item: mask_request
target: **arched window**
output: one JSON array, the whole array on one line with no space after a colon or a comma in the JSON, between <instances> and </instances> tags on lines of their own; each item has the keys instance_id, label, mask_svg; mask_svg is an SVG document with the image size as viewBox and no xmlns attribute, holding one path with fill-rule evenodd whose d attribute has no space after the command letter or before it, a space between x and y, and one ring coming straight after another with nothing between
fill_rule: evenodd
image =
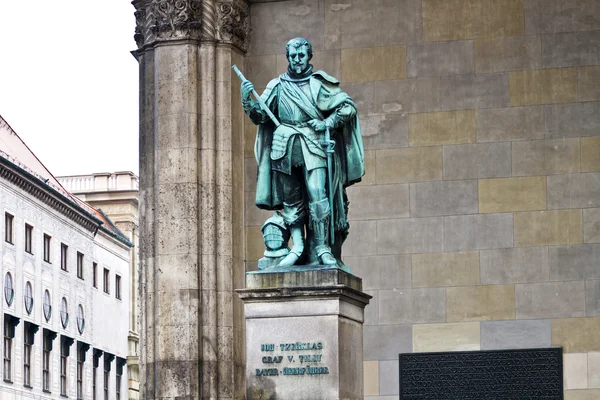
<instances>
[{"instance_id":1,"label":"arched window","mask_svg":"<svg viewBox=\"0 0 600 400\"><path fill-rule=\"evenodd\" d=\"M69 319L68 306L66 298L63 297L61 301L61 309L60 311L61 323L64 329L68 326Z\"/></svg>"},{"instance_id":2,"label":"arched window","mask_svg":"<svg viewBox=\"0 0 600 400\"><path fill-rule=\"evenodd\" d=\"M4 287L5 299L9 307L12 303L14 298L14 292L12 275L8 272L5 277L5 283Z\"/></svg>"},{"instance_id":3,"label":"arched window","mask_svg":"<svg viewBox=\"0 0 600 400\"><path fill-rule=\"evenodd\" d=\"M44 297L44 302L43 306L44 316L47 322L48 321L49 321L51 317L52 312L51 299L50 294L48 290L45 290Z\"/></svg>"},{"instance_id":4,"label":"arched window","mask_svg":"<svg viewBox=\"0 0 600 400\"><path fill-rule=\"evenodd\" d=\"M83 306L81 304L78 306L77 313L77 326L80 334L82 334L84 330L85 323Z\"/></svg>"},{"instance_id":5,"label":"arched window","mask_svg":"<svg viewBox=\"0 0 600 400\"><path fill-rule=\"evenodd\" d=\"M33 307L33 293L32 286L30 282L27 282L26 285L25 290L24 301L26 312L29 314L31 314Z\"/></svg>"}]
</instances>

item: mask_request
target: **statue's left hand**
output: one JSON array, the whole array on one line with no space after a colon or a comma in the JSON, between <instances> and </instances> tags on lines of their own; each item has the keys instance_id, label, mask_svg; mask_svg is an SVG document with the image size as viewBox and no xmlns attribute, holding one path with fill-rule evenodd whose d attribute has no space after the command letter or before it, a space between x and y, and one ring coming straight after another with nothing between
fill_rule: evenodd
<instances>
[{"instance_id":1,"label":"statue's left hand","mask_svg":"<svg viewBox=\"0 0 600 400\"><path fill-rule=\"evenodd\" d=\"M326 127L326 125L324 121L323 121L315 119L308 121L307 124L317 132L321 132L325 131Z\"/></svg>"}]
</instances>

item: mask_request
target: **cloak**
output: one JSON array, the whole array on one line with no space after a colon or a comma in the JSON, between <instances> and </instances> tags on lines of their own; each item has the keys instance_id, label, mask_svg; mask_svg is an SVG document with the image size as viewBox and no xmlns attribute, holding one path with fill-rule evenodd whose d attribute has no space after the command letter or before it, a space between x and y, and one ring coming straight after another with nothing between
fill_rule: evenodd
<instances>
[{"instance_id":1,"label":"cloak","mask_svg":"<svg viewBox=\"0 0 600 400\"><path fill-rule=\"evenodd\" d=\"M345 188L360 181L364 173L364 152L358 115L358 110L355 115L339 127L330 131L332 139L335 140L333 170L334 204L336 230L347 229ZM271 146L275 124L269 120L259 125L255 143L255 157L258 164L256 202L257 207L267 210L279 210L283 208L283 193L282 184L279 178L280 173L271 169ZM344 103L348 103L356 109L355 104L347 94L340 89L338 80L321 71L315 71L309 78L310 91L312 106L318 109L325 119L338 107ZM284 74L270 82L261 96L269 108L277 116L277 100L282 79L288 74Z\"/></svg>"}]
</instances>

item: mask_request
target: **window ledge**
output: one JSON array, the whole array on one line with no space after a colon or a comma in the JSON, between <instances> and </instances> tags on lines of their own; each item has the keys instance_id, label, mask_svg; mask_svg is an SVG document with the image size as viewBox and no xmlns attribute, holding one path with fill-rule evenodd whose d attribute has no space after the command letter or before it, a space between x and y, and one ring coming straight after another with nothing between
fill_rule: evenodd
<instances>
[{"instance_id":1,"label":"window ledge","mask_svg":"<svg viewBox=\"0 0 600 400\"><path fill-rule=\"evenodd\" d=\"M43 389L42 392L50 394L52 392L49 390Z\"/></svg>"},{"instance_id":2,"label":"window ledge","mask_svg":"<svg viewBox=\"0 0 600 400\"><path fill-rule=\"evenodd\" d=\"M24 384L23 386L26 388L31 389L33 389L33 387L29 385Z\"/></svg>"},{"instance_id":3,"label":"window ledge","mask_svg":"<svg viewBox=\"0 0 600 400\"><path fill-rule=\"evenodd\" d=\"M8 379L3 379L4 382L8 383L13 384L13 381Z\"/></svg>"}]
</instances>

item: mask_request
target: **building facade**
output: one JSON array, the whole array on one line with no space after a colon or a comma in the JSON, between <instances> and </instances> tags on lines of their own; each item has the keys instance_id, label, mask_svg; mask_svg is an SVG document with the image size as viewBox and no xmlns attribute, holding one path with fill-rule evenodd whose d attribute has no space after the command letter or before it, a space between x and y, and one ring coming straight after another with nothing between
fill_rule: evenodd
<instances>
[{"instance_id":1,"label":"building facade","mask_svg":"<svg viewBox=\"0 0 600 400\"><path fill-rule=\"evenodd\" d=\"M0 308L3 329L2 368L3 379L0 383L0 399L56 399L66 397L76 399L127 399L128 324L130 296L129 268L131 243L113 226L105 215L69 194L33 155L7 123L0 117L0 138L3 146L0 150L0 216L2 220L0 254L3 293Z\"/></svg>"},{"instance_id":2,"label":"building facade","mask_svg":"<svg viewBox=\"0 0 600 400\"><path fill-rule=\"evenodd\" d=\"M139 289L138 284L139 280L138 255L137 251L139 226L138 206L139 202L139 186L138 177L131 172L104 173L99 173L88 175L62 176L56 178L65 189L96 209L102 210L120 231L134 246L130 251L129 282L130 304L127 363L129 383L129 399L137 399L139 395L139 355L138 351L139 341Z\"/></svg>"}]
</instances>

